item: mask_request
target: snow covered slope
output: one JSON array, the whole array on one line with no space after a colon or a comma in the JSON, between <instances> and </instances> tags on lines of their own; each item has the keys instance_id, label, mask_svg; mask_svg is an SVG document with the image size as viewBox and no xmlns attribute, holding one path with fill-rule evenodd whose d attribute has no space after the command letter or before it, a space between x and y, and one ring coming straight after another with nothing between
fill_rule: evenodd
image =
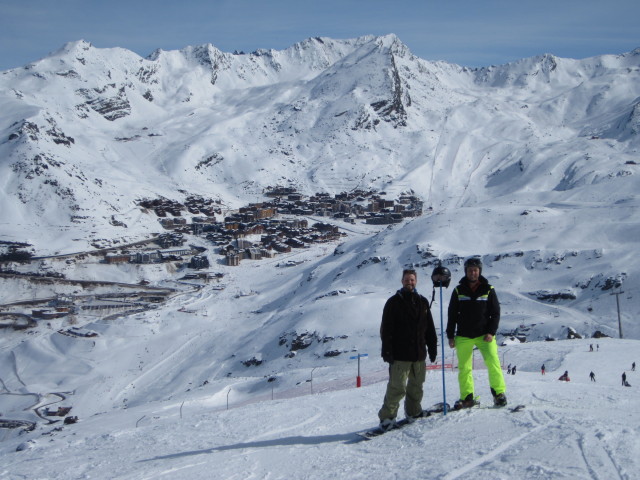
<instances>
[{"instance_id":1,"label":"snow covered slope","mask_svg":"<svg viewBox=\"0 0 640 480\"><path fill-rule=\"evenodd\" d=\"M9 480L25 478L71 479L94 478L127 479L171 477L177 479L207 478L218 479L276 478L433 479L534 478L616 478L632 480L640 467L640 419L637 404L637 372L628 371L638 351L637 340L602 339L598 351L589 352L589 340L521 344L509 348L505 358L518 366L518 374L507 377L510 402L526 404L524 411L510 414L507 409L476 409L434 416L371 441L360 441L355 432L374 426L386 384L365 371L363 388L355 389L352 377L341 383L315 375L312 390L308 381L291 390L274 389L273 395L251 396L243 404L234 388L212 397L210 384L159 402L148 402L122 410L99 413L78 423L58 428L54 425L40 427L36 432L0 442L0 474ZM425 406L442 400L442 384L439 372L431 372L426 381ZM489 395L485 370L475 372L482 402ZM626 369L631 388L620 387L620 374ZM456 390L455 373L447 373L448 391ZM559 382L556 377L568 369L572 382ZM542 377L538 368L545 361L548 373ZM596 373L596 383L589 381L589 371ZM368 370L383 368L377 360Z\"/></svg>"}]
</instances>

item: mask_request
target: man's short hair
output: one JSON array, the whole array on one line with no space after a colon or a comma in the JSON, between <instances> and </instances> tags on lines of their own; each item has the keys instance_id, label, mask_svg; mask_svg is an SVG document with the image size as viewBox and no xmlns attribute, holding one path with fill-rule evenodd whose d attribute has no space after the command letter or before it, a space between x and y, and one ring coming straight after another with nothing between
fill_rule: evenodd
<instances>
[{"instance_id":1,"label":"man's short hair","mask_svg":"<svg viewBox=\"0 0 640 480\"><path fill-rule=\"evenodd\" d=\"M404 269L402 274L402 278L404 278L405 275L414 275L417 279L417 274L415 269Z\"/></svg>"}]
</instances>

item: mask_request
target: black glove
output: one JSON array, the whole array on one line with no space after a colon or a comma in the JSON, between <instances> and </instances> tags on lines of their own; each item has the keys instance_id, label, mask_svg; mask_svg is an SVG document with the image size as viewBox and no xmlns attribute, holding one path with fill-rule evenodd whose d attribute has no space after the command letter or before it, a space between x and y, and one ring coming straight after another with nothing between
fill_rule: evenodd
<instances>
[{"instance_id":1,"label":"black glove","mask_svg":"<svg viewBox=\"0 0 640 480\"><path fill-rule=\"evenodd\" d=\"M392 355L388 354L384 354L382 358L385 363L390 363L388 364L392 365L394 360L393 359Z\"/></svg>"},{"instance_id":2,"label":"black glove","mask_svg":"<svg viewBox=\"0 0 640 480\"><path fill-rule=\"evenodd\" d=\"M436 359L437 355L435 354L430 354L429 357L430 362L433 363L437 360Z\"/></svg>"}]
</instances>

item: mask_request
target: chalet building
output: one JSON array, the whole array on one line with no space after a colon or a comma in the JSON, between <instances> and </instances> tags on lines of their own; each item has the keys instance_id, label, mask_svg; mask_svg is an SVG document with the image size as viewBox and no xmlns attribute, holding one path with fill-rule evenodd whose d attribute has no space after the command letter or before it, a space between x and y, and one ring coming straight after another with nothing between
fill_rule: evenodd
<instances>
[{"instance_id":1,"label":"chalet building","mask_svg":"<svg viewBox=\"0 0 640 480\"><path fill-rule=\"evenodd\" d=\"M214 221L215 220L215 216L216 214L220 214L222 212L218 209L210 208L200 208L200 212L208 217L214 217Z\"/></svg>"},{"instance_id":2,"label":"chalet building","mask_svg":"<svg viewBox=\"0 0 640 480\"><path fill-rule=\"evenodd\" d=\"M49 302L48 306L58 309L65 307L72 307L75 303L73 295L58 294L56 298Z\"/></svg>"},{"instance_id":3,"label":"chalet building","mask_svg":"<svg viewBox=\"0 0 640 480\"><path fill-rule=\"evenodd\" d=\"M65 416L71 411L72 407L58 407L57 410L52 410L48 408L44 411L45 415L50 416L58 416L63 417Z\"/></svg>"},{"instance_id":4,"label":"chalet building","mask_svg":"<svg viewBox=\"0 0 640 480\"><path fill-rule=\"evenodd\" d=\"M216 245L222 245L227 244L233 240L233 236L232 235L219 232L213 232L207 234L205 238L213 244Z\"/></svg>"},{"instance_id":5,"label":"chalet building","mask_svg":"<svg viewBox=\"0 0 640 480\"><path fill-rule=\"evenodd\" d=\"M272 245L273 250L274 250L279 253L290 253L292 249L291 246L280 242L277 242Z\"/></svg>"},{"instance_id":6,"label":"chalet building","mask_svg":"<svg viewBox=\"0 0 640 480\"><path fill-rule=\"evenodd\" d=\"M52 319L64 317L70 314L68 312L45 309L40 309L38 310L32 310L32 317L42 319Z\"/></svg>"},{"instance_id":7,"label":"chalet building","mask_svg":"<svg viewBox=\"0 0 640 480\"><path fill-rule=\"evenodd\" d=\"M104 259L105 263L109 264L113 264L128 263L131 261L131 255L127 254L107 254Z\"/></svg>"},{"instance_id":8,"label":"chalet building","mask_svg":"<svg viewBox=\"0 0 640 480\"><path fill-rule=\"evenodd\" d=\"M295 188L287 187L267 187L267 191L265 193L266 196L271 197L281 197L286 196L290 194L296 193Z\"/></svg>"},{"instance_id":9,"label":"chalet building","mask_svg":"<svg viewBox=\"0 0 640 480\"><path fill-rule=\"evenodd\" d=\"M421 210L413 209L407 209L402 212L402 216L406 218L411 217L417 217L422 215L422 211Z\"/></svg>"},{"instance_id":10,"label":"chalet building","mask_svg":"<svg viewBox=\"0 0 640 480\"><path fill-rule=\"evenodd\" d=\"M231 244L229 244L220 248L220 253L223 255L228 255L236 253L237 249Z\"/></svg>"},{"instance_id":11,"label":"chalet building","mask_svg":"<svg viewBox=\"0 0 640 480\"><path fill-rule=\"evenodd\" d=\"M198 236L203 234L204 232L204 228L205 224L203 223L192 223L191 226L191 231L193 234Z\"/></svg>"},{"instance_id":12,"label":"chalet building","mask_svg":"<svg viewBox=\"0 0 640 480\"><path fill-rule=\"evenodd\" d=\"M239 216L251 214L253 218L258 219L270 218L276 215L277 209L275 205L270 203L254 203L256 204L251 204L247 207L241 207L239 210Z\"/></svg>"},{"instance_id":13,"label":"chalet building","mask_svg":"<svg viewBox=\"0 0 640 480\"><path fill-rule=\"evenodd\" d=\"M226 255L226 261L228 266L239 266L240 262L240 255L235 253L231 254Z\"/></svg>"},{"instance_id":14,"label":"chalet building","mask_svg":"<svg viewBox=\"0 0 640 480\"><path fill-rule=\"evenodd\" d=\"M264 231L265 229L264 225L260 224L257 224L249 226L245 229L246 234L249 235L260 235L265 232Z\"/></svg>"},{"instance_id":15,"label":"chalet building","mask_svg":"<svg viewBox=\"0 0 640 480\"><path fill-rule=\"evenodd\" d=\"M162 226L166 229L173 229L181 226L185 226L187 223L187 219L185 218L170 218L166 217L168 218L160 218L159 221Z\"/></svg>"},{"instance_id":16,"label":"chalet building","mask_svg":"<svg viewBox=\"0 0 640 480\"><path fill-rule=\"evenodd\" d=\"M399 203L407 204L411 204L419 202L421 203L419 199L415 196L411 195L401 195L399 198Z\"/></svg>"},{"instance_id":17,"label":"chalet building","mask_svg":"<svg viewBox=\"0 0 640 480\"><path fill-rule=\"evenodd\" d=\"M305 243L302 241L296 238L289 238L284 242L288 245L294 248L302 248L306 247Z\"/></svg>"},{"instance_id":18,"label":"chalet building","mask_svg":"<svg viewBox=\"0 0 640 480\"><path fill-rule=\"evenodd\" d=\"M403 218L402 215L394 213L387 213L377 216L372 216L367 218L366 221L367 224L376 225L381 225L401 223Z\"/></svg>"},{"instance_id":19,"label":"chalet building","mask_svg":"<svg viewBox=\"0 0 640 480\"><path fill-rule=\"evenodd\" d=\"M192 257L189 263L189 267L195 269L209 268L210 264L208 258L205 256L197 255Z\"/></svg>"},{"instance_id":20,"label":"chalet building","mask_svg":"<svg viewBox=\"0 0 640 480\"><path fill-rule=\"evenodd\" d=\"M224 228L227 230L231 230L235 231L240 229L240 222L236 222L228 221L227 220L226 218L225 221Z\"/></svg>"},{"instance_id":21,"label":"chalet building","mask_svg":"<svg viewBox=\"0 0 640 480\"><path fill-rule=\"evenodd\" d=\"M162 248L169 248L175 246L182 246L185 242L183 235L179 233L165 233L159 236L153 241L157 244Z\"/></svg>"},{"instance_id":22,"label":"chalet building","mask_svg":"<svg viewBox=\"0 0 640 480\"><path fill-rule=\"evenodd\" d=\"M191 248L187 248L165 249L166 250L146 251L136 252L135 254L130 256L130 261L134 263L143 264L155 263L169 260L173 258L178 258L185 255L191 255L194 253Z\"/></svg>"},{"instance_id":23,"label":"chalet building","mask_svg":"<svg viewBox=\"0 0 640 480\"><path fill-rule=\"evenodd\" d=\"M367 207L367 211L373 213L379 212L380 211L380 207L377 201L370 201Z\"/></svg>"},{"instance_id":24,"label":"chalet building","mask_svg":"<svg viewBox=\"0 0 640 480\"><path fill-rule=\"evenodd\" d=\"M262 258L262 251L260 248L252 247L245 250L248 259L255 260L261 260Z\"/></svg>"},{"instance_id":25,"label":"chalet building","mask_svg":"<svg viewBox=\"0 0 640 480\"><path fill-rule=\"evenodd\" d=\"M339 228L338 226L326 223L314 223L313 228L321 232L326 232L337 233L339 232Z\"/></svg>"},{"instance_id":26,"label":"chalet building","mask_svg":"<svg viewBox=\"0 0 640 480\"><path fill-rule=\"evenodd\" d=\"M137 252L134 256L132 262L139 264L147 264L155 262L158 258L157 252Z\"/></svg>"},{"instance_id":27,"label":"chalet building","mask_svg":"<svg viewBox=\"0 0 640 480\"><path fill-rule=\"evenodd\" d=\"M105 303L95 304L86 304L79 307L81 310L94 311L114 310L118 311L129 310L136 308L144 308L147 306L143 303L139 302L127 302L105 301Z\"/></svg>"},{"instance_id":28,"label":"chalet building","mask_svg":"<svg viewBox=\"0 0 640 480\"><path fill-rule=\"evenodd\" d=\"M296 229L307 228L308 228L308 221L305 219L289 219L284 222L285 226Z\"/></svg>"},{"instance_id":29,"label":"chalet building","mask_svg":"<svg viewBox=\"0 0 640 480\"><path fill-rule=\"evenodd\" d=\"M250 241L246 240L242 238L239 238L235 240L236 247L239 249L246 249L254 247L254 243Z\"/></svg>"},{"instance_id":30,"label":"chalet building","mask_svg":"<svg viewBox=\"0 0 640 480\"><path fill-rule=\"evenodd\" d=\"M217 222L216 221L215 217L211 218L212 217L207 217L195 216L191 218L192 223L210 224L214 224Z\"/></svg>"},{"instance_id":31,"label":"chalet building","mask_svg":"<svg viewBox=\"0 0 640 480\"><path fill-rule=\"evenodd\" d=\"M169 257L176 257L185 255L189 255L193 254L191 248L177 248L175 249L159 250L158 253L160 258L163 259Z\"/></svg>"}]
</instances>

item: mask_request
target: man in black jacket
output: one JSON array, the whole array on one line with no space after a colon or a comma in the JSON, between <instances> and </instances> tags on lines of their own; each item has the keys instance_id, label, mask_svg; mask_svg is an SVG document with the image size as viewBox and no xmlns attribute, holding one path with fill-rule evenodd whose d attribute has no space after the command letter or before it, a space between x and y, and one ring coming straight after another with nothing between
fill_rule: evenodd
<instances>
[{"instance_id":1,"label":"man in black jacket","mask_svg":"<svg viewBox=\"0 0 640 480\"><path fill-rule=\"evenodd\" d=\"M381 428L387 430L393 428L401 400L405 398L405 413L410 420L420 417L422 413L423 386L426 376L426 363L427 352L431 363L435 361L437 353L437 335L427 299L416 292L417 276L415 270L404 270L402 276L402 288L385 303L380 330L382 345L382 359L389 364L389 379L383 405L378 414Z\"/></svg>"},{"instance_id":2,"label":"man in black jacket","mask_svg":"<svg viewBox=\"0 0 640 480\"><path fill-rule=\"evenodd\" d=\"M464 263L465 275L452 293L448 311L448 322L446 331L450 347L456 349L458 360L458 378L460 390L460 399L453 408L465 408L475 405L473 374L473 348L477 347L481 353L488 371L490 385L496 406L505 406L507 402L505 394L506 387L501 367L495 338L500 318L500 305L494 288L482 274L482 262L478 257L471 257Z\"/></svg>"}]
</instances>

